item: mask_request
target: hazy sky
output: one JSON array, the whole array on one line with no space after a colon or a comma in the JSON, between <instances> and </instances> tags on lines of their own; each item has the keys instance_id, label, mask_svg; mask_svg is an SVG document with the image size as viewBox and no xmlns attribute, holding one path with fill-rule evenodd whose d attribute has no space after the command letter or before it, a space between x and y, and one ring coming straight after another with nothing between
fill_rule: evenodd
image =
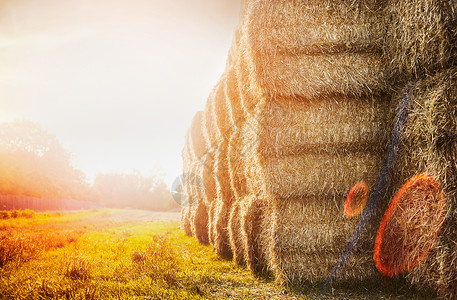
<instances>
[{"instance_id":1,"label":"hazy sky","mask_svg":"<svg viewBox=\"0 0 457 300\"><path fill-rule=\"evenodd\" d=\"M19 119L31 120L41 124L47 131L56 135L65 148L76 155L76 165L92 179L99 172L129 172L135 168L147 175L151 169L159 168L166 172L169 182L181 172L181 154L185 133L195 112L203 108L207 97L224 69L225 62L239 15L239 0L171 0L2 0L0 6L0 121Z\"/></svg>"}]
</instances>

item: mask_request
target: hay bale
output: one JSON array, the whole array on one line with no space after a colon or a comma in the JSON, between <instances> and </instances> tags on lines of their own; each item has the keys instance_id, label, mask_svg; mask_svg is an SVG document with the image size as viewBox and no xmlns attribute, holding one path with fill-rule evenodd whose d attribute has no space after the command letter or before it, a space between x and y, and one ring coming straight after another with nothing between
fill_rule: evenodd
<instances>
[{"instance_id":1,"label":"hay bale","mask_svg":"<svg viewBox=\"0 0 457 300\"><path fill-rule=\"evenodd\" d=\"M241 101L241 97L239 87L238 76L240 65L239 59L237 60L235 65L227 70L226 85L225 84L226 89L225 94L227 98L226 103L230 119L231 125L236 127L243 123L244 119L243 110Z\"/></svg>"},{"instance_id":2,"label":"hay bale","mask_svg":"<svg viewBox=\"0 0 457 300\"><path fill-rule=\"evenodd\" d=\"M419 173L431 174L442 188L447 201L444 223L437 243L430 252L429 257L407 275L411 282L420 286L428 286L438 289L441 297L449 299L457 296L457 287L455 283L457 276L457 234L455 230L457 205L456 195L457 169L456 155L457 151L457 137L455 133L457 128L457 114L455 108L457 104L457 68L452 68L438 73L432 77L428 77L415 83L409 97L411 97L411 104L409 118L405 129L398 167L393 177L394 187L396 191L410 178ZM420 245L420 239L416 242ZM423 227L424 232L428 231Z\"/></svg>"},{"instance_id":3,"label":"hay bale","mask_svg":"<svg viewBox=\"0 0 457 300\"><path fill-rule=\"evenodd\" d=\"M231 208L234 199L230 184L229 170L228 165L228 152L229 140L232 134L233 127L230 113L230 105L229 100L226 95L225 81L220 86L220 91L216 92L215 96L214 111L216 117L217 127L219 131L220 141L216 150L215 163L214 170L215 170L217 202L218 202L214 221L216 230L214 245L215 251L222 257L228 259L232 258L232 251L230 246L230 242L228 224ZM220 79L225 80L225 78Z\"/></svg>"},{"instance_id":4,"label":"hay bale","mask_svg":"<svg viewBox=\"0 0 457 300\"><path fill-rule=\"evenodd\" d=\"M192 234L195 238L201 234L197 233L203 229L196 227L200 224L194 222L196 218L197 207L200 201L199 196L199 185L197 173L198 173L198 167L197 158L194 151L193 141L192 136L192 132L193 128L191 127L188 132L187 137L187 150L190 163L187 167L189 167L183 178L184 183L189 197L189 220Z\"/></svg>"},{"instance_id":5,"label":"hay bale","mask_svg":"<svg viewBox=\"0 0 457 300\"><path fill-rule=\"evenodd\" d=\"M269 250L270 244L271 226L267 226L271 221L269 211L269 204L264 200L253 195L251 195L244 198L241 202L241 220L240 224L242 229L243 247L245 251L244 255L244 259L248 268L256 275L264 275L268 274L270 270L269 265Z\"/></svg>"},{"instance_id":6,"label":"hay bale","mask_svg":"<svg viewBox=\"0 0 457 300\"><path fill-rule=\"evenodd\" d=\"M215 238L216 230L214 226L215 224L214 219L215 221L216 215L216 207L217 203L218 202L214 201L207 206L208 210L208 236L209 242L214 248L215 242Z\"/></svg>"},{"instance_id":7,"label":"hay bale","mask_svg":"<svg viewBox=\"0 0 457 300\"><path fill-rule=\"evenodd\" d=\"M245 265L244 254L245 256L245 251L242 233L241 220L241 201L235 201L232 205L232 209L231 209L228 221L229 236L230 244L231 250L232 248L233 258L232 256L233 261L239 265Z\"/></svg>"},{"instance_id":8,"label":"hay bale","mask_svg":"<svg viewBox=\"0 0 457 300\"><path fill-rule=\"evenodd\" d=\"M256 141L250 144L244 142L246 157L246 174L248 191L253 194L262 189L267 195L280 199L326 195L345 198L346 194L357 181L364 180L371 188L377 176L388 139L389 132L384 129L389 127L390 98L386 97L354 98L341 96L337 99L330 97L312 102L300 102L292 100L272 99L266 106L265 112L258 115L256 127L244 135L245 141Z\"/></svg>"},{"instance_id":9,"label":"hay bale","mask_svg":"<svg viewBox=\"0 0 457 300\"><path fill-rule=\"evenodd\" d=\"M240 40L240 47L243 51L240 51L239 65L237 65L238 88L240 92L240 101L245 121L254 114L257 106L262 105L264 98L264 92L258 84L256 71L253 59L254 55L252 48L249 44L249 40L247 34L247 29L245 25L243 28L243 34ZM246 22L250 19L246 18Z\"/></svg>"},{"instance_id":10,"label":"hay bale","mask_svg":"<svg viewBox=\"0 0 457 300\"><path fill-rule=\"evenodd\" d=\"M229 142L228 151L228 158L227 165L228 163L230 185L234 200L235 201L240 201L247 194L246 188L245 165L244 159L245 155L242 150L243 148L241 144L243 141L242 137L243 133L243 128L239 127L233 134Z\"/></svg>"},{"instance_id":11,"label":"hay bale","mask_svg":"<svg viewBox=\"0 0 457 300\"><path fill-rule=\"evenodd\" d=\"M287 1L273 2L265 0L252 1L247 11L249 43L252 49L254 68L258 75L258 82L263 90L275 96L285 96L311 98L326 94L338 93L357 96L366 95L385 90L384 65L381 60L382 52L381 45L384 35L382 12L384 1L348 1L344 0L334 1Z\"/></svg>"},{"instance_id":12,"label":"hay bale","mask_svg":"<svg viewBox=\"0 0 457 300\"><path fill-rule=\"evenodd\" d=\"M457 36L456 32L457 14L457 3L453 1L429 0L395 0L388 3L385 14L388 19L387 36L385 43L386 62L390 67L393 77L392 83L396 84L417 78L423 78L445 68L455 65L457 52Z\"/></svg>"},{"instance_id":13,"label":"hay bale","mask_svg":"<svg viewBox=\"0 0 457 300\"><path fill-rule=\"evenodd\" d=\"M193 183L190 175L193 162L193 158L190 149L190 131L187 131L185 138L185 144L182 151L183 163L183 175L181 184L182 190L184 197L187 197L187 201L183 201L182 205L183 205L181 212L181 228L184 230L185 234L191 236L192 234L192 228L191 221L192 215L191 210L194 202L195 196L192 189Z\"/></svg>"},{"instance_id":14,"label":"hay bale","mask_svg":"<svg viewBox=\"0 0 457 300\"><path fill-rule=\"evenodd\" d=\"M400 189L391 202L381 222L376 239L374 254L375 262L377 267L384 275L393 276L410 271L427 258L432 248L436 246L439 233L444 221L446 205L446 200L444 195L440 186L430 174L420 173L412 178Z\"/></svg>"},{"instance_id":15,"label":"hay bale","mask_svg":"<svg viewBox=\"0 0 457 300\"><path fill-rule=\"evenodd\" d=\"M240 265L245 265L245 245L243 238L241 223L241 202L246 194L246 180L244 174L244 156L241 150L242 148L240 144L243 140L241 137L243 131L242 127L245 121L240 92L238 85L240 84L238 75L240 64L238 60L236 65L228 70L227 74L226 89L227 105L229 109L230 117L232 124L227 150L227 165L232 203L228 221L229 237L230 245L233 255L233 261Z\"/></svg>"},{"instance_id":16,"label":"hay bale","mask_svg":"<svg viewBox=\"0 0 457 300\"><path fill-rule=\"evenodd\" d=\"M193 117L190 129L190 137L192 141L192 147L197 161L200 161L202 157L205 153L207 149L205 139L203 134L203 130L202 125L204 113L203 111L198 111Z\"/></svg>"},{"instance_id":17,"label":"hay bale","mask_svg":"<svg viewBox=\"0 0 457 300\"><path fill-rule=\"evenodd\" d=\"M221 257L228 260L232 259L233 255L232 250L230 243L229 230L229 226L228 222L230 215L231 206L229 203L222 201L216 201L213 206L214 208L214 219L212 227L214 231L214 242L213 247L216 253Z\"/></svg>"},{"instance_id":18,"label":"hay bale","mask_svg":"<svg viewBox=\"0 0 457 300\"><path fill-rule=\"evenodd\" d=\"M326 279L338 261L342 252L360 217L349 218L345 217L342 208L342 203L335 203L333 197L325 198L312 197L307 199L300 198L286 201L276 201L272 215L272 230L270 250L271 260L271 265L278 280L286 284L317 284ZM339 271L338 278L348 280L359 280L364 278L375 277L377 273L373 266L373 249L368 237L365 242L358 247L346 263L346 267Z\"/></svg>"},{"instance_id":19,"label":"hay bale","mask_svg":"<svg viewBox=\"0 0 457 300\"><path fill-rule=\"evenodd\" d=\"M216 185L217 203L218 203L215 215L214 224L214 228L216 228L216 232L214 244L215 251L222 257L228 259L232 258L232 253L230 245L228 222L233 201L233 196L230 184L230 181L227 163L227 159L228 141L223 139L216 153L216 163L215 167L216 177Z\"/></svg>"},{"instance_id":20,"label":"hay bale","mask_svg":"<svg viewBox=\"0 0 457 300\"><path fill-rule=\"evenodd\" d=\"M192 233L190 224L189 211L189 207L185 206L181 208L181 224L180 226L181 228L187 236L192 236Z\"/></svg>"},{"instance_id":21,"label":"hay bale","mask_svg":"<svg viewBox=\"0 0 457 300\"><path fill-rule=\"evenodd\" d=\"M203 133L202 126L203 112L199 111L195 115L192 121L189 133L189 151L190 155L193 159L191 166L191 186L192 184L191 192L194 199L191 208L191 226L193 234L201 244L206 244L209 242L208 235L208 210L205 203L205 189L202 177L203 165L201 160L206 150L206 145Z\"/></svg>"},{"instance_id":22,"label":"hay bale","mask_svg":"<svg viewBox=\"0 0 457 300\"><path fill-rule=\"evenodd\" d=\"M245 86L239 86L246 119L241 144L245 154L245 173L247 184L247 193L266 202L273 225L263 222L264 230L253 230L271 233L264 235L270 245L262 250L262 254L269 258L271 267L279 279L286 283L317 282L325 279L339 258L359 218L348 220L343 213L344 199L353 185L362 180L372 187L378 174L390 134L385 128L391 128L391 99L386 90L380 41L383 37L383 21L379 14L383 5L381 1L309 1L305 3L292 1L271 2L261 0L248 3L247 26L240 40L242 46L240 75ZM368 235L339 275L343 278L362 278L374 274L372 253ZM249 218L257 219L254 212Z\"/></svg>"},{"instance_id":23,"label":"hay bale","mask_svg":"<svg viewBox=\"0 0 457 300\"><path fill-rule=\"evenodd\" d=\"M206 151L200 161L202 168L202 178L204 185L204 197L205 203L208 208L208 228L209 240L212 245L214 244L214 231L212 226L214 218L214 207L213 203L217 197L216 190L214 167L215 150L218 149L215 146L215 133L212 129L215 123L215 119L212 110L213 101L212 100L213 92L208 99L202 120L202 131L206 146Z\"/></svg>"},{"instance_id":24,"label":"hay bale","mask_svg":"<svg viewBox=\"0 0 457 300\"><path fill-rule=\"evenodd\" d=\"M194 205L195 207L193 213L191 216L192 229L192 233L200 243L205 245L209 243L209 216L207 207L203 201L199 201Z\"/></svg>"}]
</instances>

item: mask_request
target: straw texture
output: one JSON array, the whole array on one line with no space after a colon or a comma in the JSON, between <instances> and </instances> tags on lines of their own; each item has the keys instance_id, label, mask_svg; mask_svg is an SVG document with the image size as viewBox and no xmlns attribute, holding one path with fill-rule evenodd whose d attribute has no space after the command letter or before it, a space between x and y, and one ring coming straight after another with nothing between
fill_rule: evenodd
<instances>
[{"instance_id":1,"label":"straw texture","mask_svg":"<svg viewBox=\"0 0 457 300\"><path fill-rule=\"evenodd\" d=\"M423 172L431 175L442 188L446 202L445 218L437 244L432 250L427 260L409 273L408 277L412 282L421 286L426 285L438 288L442 298L451 299L457 296L457 287L455 283L457 262L456 233L457 216L455 214L457 204L456 195L457 172L456 168L457 138L455 134L457 127L457 115L455 111L457 88L457 68L450 68L416 83L411 93L412 106L408 125L405 130L399 170L395 175L394 180L397 190L410 178L419 173Z\"/></svg>"},{"instance_id":2,"label":"straw texture","mask_svg":"<svg viewBox=\"0 0 457 300\"><path fill-rule=\"evenodd\" d=\"M194 172L203 178L204 190L185 185L192 206L182 211L182 223L185 230L189 214L194 216L193 229L204 228L205 218L197 218L197 214L207 214L208 239L218 254L239 264L244 264L256 274L274 273L278 280L286 284L319 283L326 279L353 234L368 193L373 192L395 124L394 116L403 94L411 98L404 132L399 132L402 141L395 149L395 159L386 178L388 187L374 211L375 217L367 224L359 243L348 257L345 266L338 270L337 280L360 280L382 276L375 268L375 237L380 225L386 223L383 235L384 243L399 243L397 232L410 233L409 248L400 254L383 248L381 257L396 267L395 256L404 258L408 266L402 270L411 284L436 288L443 299L457 298L457 202L456 198L457 182L457 79L457 2L433 0L380 1L324 0L294 1L251 0L243 2L243 13L229 53L225 71L207 100L204 111L196 117L187 136L182 156L185 172ZM390 201L407 181L417 174L429 174L442 192L418 189L397 201L406 214L392 211L382 220ZM415 218L423 204L433 210L444 207L438 215L422 213L422 218ZM424 244L429 248L417 264L413 257ZM427 230L435 232L433 243L423 243ZM437 207L424 201L428 197L443 199ZM361 181L367 185L355 192L350 189ZM439 226L433 225L430 216L439 216ZM345 198L352 207L345 212ZM416 224L413 230L405 224Z\"/></svg>"}]
</instances>

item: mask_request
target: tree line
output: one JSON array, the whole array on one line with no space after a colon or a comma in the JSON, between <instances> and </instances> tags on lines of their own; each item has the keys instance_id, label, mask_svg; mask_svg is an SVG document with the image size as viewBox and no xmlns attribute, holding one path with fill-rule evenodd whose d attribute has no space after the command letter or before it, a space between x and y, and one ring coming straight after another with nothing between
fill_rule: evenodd
<instances>
[{"instance_id":1,"label":"tree line","mask_svg":"<svg viewBox=\"0 0 457 300\"><path fill-rule=\"evenodd\" d=\"M47 199L69 199L95 202L107 207L133 208L157 210L166 210L177 208L177 204L173 200L163 178L159 175L151 176L145 176L135 171L129 174L97 174L93 184L89 183L85 174L74 166L72 153L64 148L55 135L49 133L36 123L28 121L15 121L11 122L0 123L0 195L26 196Z\"/></svg>"}]
</instances>

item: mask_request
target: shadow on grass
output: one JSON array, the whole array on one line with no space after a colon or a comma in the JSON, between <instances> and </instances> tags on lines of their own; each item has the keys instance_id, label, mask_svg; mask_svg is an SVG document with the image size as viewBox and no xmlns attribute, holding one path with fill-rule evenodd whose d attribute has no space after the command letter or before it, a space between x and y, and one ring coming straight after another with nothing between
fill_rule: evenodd
<instances>
[{"instance_id":1,"label":"shadow on grass","mask_svg":"<svg viewBox=\"0 0 457 300\"><path fill-rule=\"evenodd\" d=\"M375 299L388 299L392 298L399 299L437 299L436 290L422 288L420 289L408 283L404 277L394 278L388 278L380 275L365 279L353 279L337 280L329 287L323 289L324 282L315 283L305 282L299 285L291 285L287 287L289 291L297 296L312 297L312 299Z\"/></svg>"}]
</instances>

